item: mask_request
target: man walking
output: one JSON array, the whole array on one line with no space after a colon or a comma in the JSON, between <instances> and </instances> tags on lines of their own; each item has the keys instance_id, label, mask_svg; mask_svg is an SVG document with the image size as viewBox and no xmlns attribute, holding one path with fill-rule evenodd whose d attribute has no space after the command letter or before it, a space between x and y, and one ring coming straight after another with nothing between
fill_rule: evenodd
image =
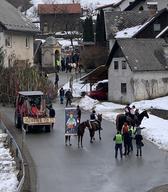
<instances>
[{"instance_id":1,"label":"man walking","mask_svg":"<svg viewBox=\"0 0 168 192\"><path fill-rule=\"evenodd\" d=\"M115 142L115 158L117 158L118 153L118 149L120 152L120 156L122 160L122 146L123 138L122 134L118 131L116 135L115 135L113 139Z\"/></svg>"},{"instance_id":2,"label":"man walking","mask_svg":"<svg viewBox=\"0 0 168 192\"><path fill-rule=\"evenodd\" d=\"M62 86L59 92L60 98L60 104L63 104L64 100L64 93L65 95L64 90Z\"/></svg>"},{"instance_id":3,"label":"man walking","mask_svg":"<svg viewBox=\"0 0 168 192\"><path fill-rule=\"evenodd\" d=\"M65 94L66 100L66 108L69 104L71 107L72 97L73 99L72 93L69 88L68 90Z\"/></svg>"}]
</instances>

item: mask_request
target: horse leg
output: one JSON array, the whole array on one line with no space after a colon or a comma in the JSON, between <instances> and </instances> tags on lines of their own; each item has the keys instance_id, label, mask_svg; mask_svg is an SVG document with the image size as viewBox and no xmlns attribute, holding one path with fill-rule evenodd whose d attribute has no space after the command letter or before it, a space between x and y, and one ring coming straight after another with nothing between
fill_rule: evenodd
<instances>
[{"instance_id":1,"label":"horse leg","mask_svg":"<svg viewBox=\"0 0 168 192\"><path fill-rule=\"evenodd\" d=\"M93 143L92 138L93 140L93 136L92 131L93 130L89 129L90 135L90 143Z\"/></svg>"},{"instance_id":2,"label":"horse leg","mask_svg":"<svg viewBox=\"0 0 168 192\"><path fill-rule=\"evenodd\" d=\"M101 126L99 129L99 140L101 140Z\"/></svg>"},{"instance_id":3,"label":"horse leg","mask_svg":"<svg viewBox=\"0 0 168 192\"><path fill-rule=\"evenodd\" d=\"M81 137L81 146L83 149L83 134Z\"/></svg>"},{"instance_id":4,"label":"horse leg","mask_svg":"<svg viewBox=\"0 0 168 192\"><path fill-rule=\"evenodd\" d=\"M80 135L78 135L78 149L79 147L80 139Z\"/></svg>"}]
</instances>

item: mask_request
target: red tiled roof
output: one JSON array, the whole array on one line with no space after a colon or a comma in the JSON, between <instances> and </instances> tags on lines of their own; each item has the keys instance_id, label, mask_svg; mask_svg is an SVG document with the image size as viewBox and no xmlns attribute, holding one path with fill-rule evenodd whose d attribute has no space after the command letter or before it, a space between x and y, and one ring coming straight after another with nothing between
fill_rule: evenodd
<instances>
[{"instance_id":1,"label":"red tiled roof","mask_svg":"<svg viewBox=\"0 0 168 192\"><path fill-rule=\"evenodd\" d=\"M78 3L74 4L38 4L38 13L39 15L44 14L59 14L66 13L70 14L81 13L81 8L80 4L76 4Z\"/></svg>"}]
</instances>

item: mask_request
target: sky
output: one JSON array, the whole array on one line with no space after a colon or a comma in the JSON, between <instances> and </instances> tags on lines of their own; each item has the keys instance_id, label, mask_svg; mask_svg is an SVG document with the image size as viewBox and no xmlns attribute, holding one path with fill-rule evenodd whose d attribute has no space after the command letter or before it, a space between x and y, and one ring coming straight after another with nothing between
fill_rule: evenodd
<instances>
[{"instance_id":1,"label":"sky","mask_svg":"<svg viewBox=\"0 0 168 192\"><path fill-rule=\"evenodd\" d=\"M146 127L142 130L142 134L144 137L146 139L158 146L159 149L162 149L168 151L168 120L165 120L151 114L149 114L149 120L145 117L141 123L141 127ZM111 102L100 102L96 100L92 99L86 95L86 96L80 99L76 102L72 104L77 105L78 105L85 110L89 110L90 112L93 108L95 109L97 113L102 113L104 119L111 121L115 123L116 116L120 113L124 113L124 111L125 105L116 104ZM153 108L158 109L163 109L168 110L168 96L164 97L163 97L151 100L144 100L137 102L132 103L131 106L133 105L141 111L139 112ZM74 80L73 85L73 96L76 97L80 97L81 93L81 91L89 91L89 85L87 84L83 88L83 84L78 80ZM69 87L69 83L64 85L64 89L68 89Z\"/></svg>"}]
</instances>

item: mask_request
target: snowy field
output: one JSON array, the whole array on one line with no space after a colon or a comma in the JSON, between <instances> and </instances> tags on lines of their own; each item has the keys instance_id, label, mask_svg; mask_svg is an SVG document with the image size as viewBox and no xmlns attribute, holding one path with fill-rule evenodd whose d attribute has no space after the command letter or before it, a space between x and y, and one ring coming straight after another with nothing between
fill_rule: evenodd
<instances>
[{"instance_id":1,"label":"snowy field","mask_svg":"<svg viewBox=\"0 0 168 192\"><path fill-rule=\"evenodd\" d=\"M3 141L6 139L7 135L8 134L0 133L0 192L17 192L17 188L19 181L18 183L17 175L16 164L13 158L10 154L10 153L9 149L6 149L3 145Z\"/></svg>"},{"instance_id":2,"label":"snowy field","mask_svg":"<svg viewBox=\"0 0 168 192\"><path fill-rule=\"evenodd\" d=\"M160 148L168 151L168 120L165 120L153 115L149 114L149 119L145 118L143 120L141 124L141 127L145 127L142 132L142 135L147 139L155 144ZM85 110L89 110L90 112L93 108L95 109L97 113L102 113L104 119L111 121L115 123L116 115L120 113L124 113L124 111L125 105L121 105L110 102L100 102L91 98L87 96L83 98L79 99L79 101L72 104L77 105L78 105ZM151 100L144 100L137 102L132 103L131 105L133 105L141 111L151 109L151 108L156 109L161 109L168 110L168 96ZM80 97L81 93L81 91L88 91L89 89L89 85L83 86L80 81L75 80L73 84L73 96L76 97ZM68 89L69 84L65 84L63 89Z\"/></svg>"}]
</instances>

